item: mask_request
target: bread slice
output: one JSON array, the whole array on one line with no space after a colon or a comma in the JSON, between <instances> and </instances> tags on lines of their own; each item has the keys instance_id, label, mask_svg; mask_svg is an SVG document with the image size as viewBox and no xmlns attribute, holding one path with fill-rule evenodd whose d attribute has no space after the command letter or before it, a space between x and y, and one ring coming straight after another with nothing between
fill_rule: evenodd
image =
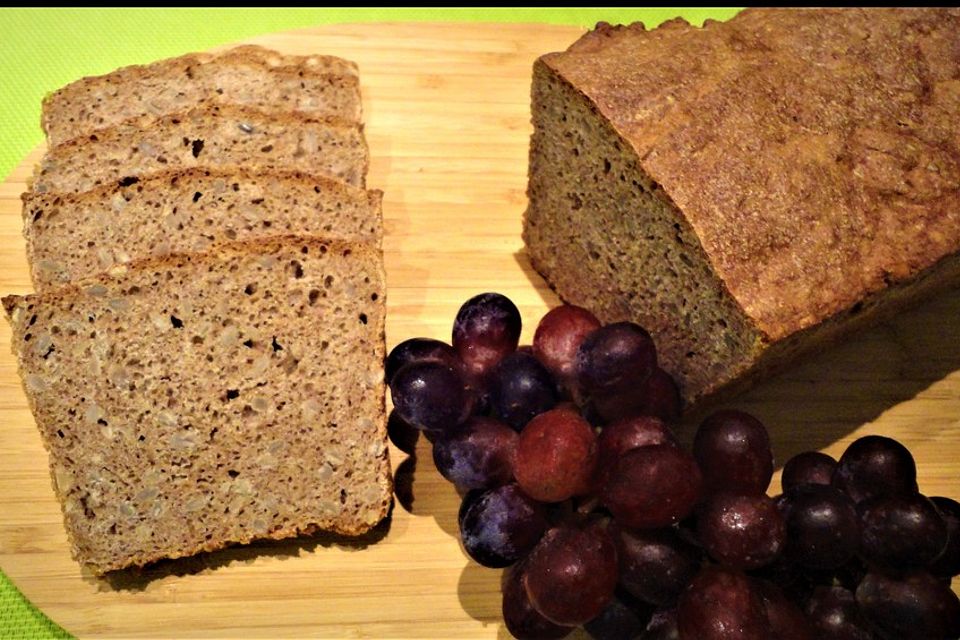
<instances>
[{"instance_id":1,"label":"bread slice","mask_svg":"<svg viewBox=\"0 0 960 640\"><path fill-rule=\"evenodd\" d=\"M292 113L265 112L232 105L205 105L180 114L130 120L50 148L40 164L33 186L35 192L81 192L102 184L114 184L150 173L173 168L199 166L241 166L253 169L290 169L328 174L356 186L363 187L370 154L360 125L333 118L319 119Z\"/></svg>"},{"instance_id":2,"label":"bread slice","mask_svg":"<svg viewBox=\"0 0 960 640\"><path fill-rule=\"evenodd\" d=\"M12 342L28 400L49 455L52 478L75 557L97 574L263 538L279 539L319 530L357 536L384 519L392 502L384 408L384 277L381 252L370 245L296 236L223 245L203 254L182 254L141 261L48 293L2 299L12 326Z\"/></svg>"},{"instance_id":3,"label":"bread slice","mask_svg":"<svg viewBox=\"0 0 960 640\"><path fill-rule=\"evenodd\" d=\"M330 56L288 56L256 46L242 46L217 54L192 54L143 65L125 67L104 75L84 78L74 82L47 96L43 103L42 126L52 146L135 117L158 116L185 111L205 102L241 104L266 110L295 111L314 116L334 116L353 122L361 122L362 114L357 68L353 62Z\"/></svg>"},{"instance_id":4,"label":"bread slice","mask_svg":"<svg viewBox=\"0 0 960 640\"><path fill-rule=\"evenodd\" d=\"M217 243L294 233L368 242L380 247L382 235L381 191L366 191L327 177L286 171L194 167L151 174L122 184L110 183L79 194L23 193L23 218L28 260L35 290L42 290L103 271L128 260L174 252L202 251Z\"/></svg>"},{"instance_id":5,"label":"bread slice","mask_svg":"<svg viewBox=\"0 0 960 640\"><path fill-rule=\"evenodd\" d=\"M632 319L646 326L655 337L664 367L679 380L689 406L728 395L811 351L960 280L960 103L958 99L960 10L747 10L725 23L707 23L701 30L676 19L656 28L599 26L563 52L544 55L534 67L529 183L524 236L532 263L564 300L590 308L604 321Z\"/></svg>"}]
</instances>

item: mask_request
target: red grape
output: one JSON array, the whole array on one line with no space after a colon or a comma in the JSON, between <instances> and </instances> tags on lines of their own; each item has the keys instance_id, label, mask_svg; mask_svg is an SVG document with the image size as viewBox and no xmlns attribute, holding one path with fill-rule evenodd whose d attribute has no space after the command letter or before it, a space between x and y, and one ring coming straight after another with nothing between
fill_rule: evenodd
<instances>
[{"instance_id":1,"label":"red grape","mask_svg":"<svg viewBox=\"0 0 960 640\"><path fill-rule=\"evenodd\" d=\"M644 413L658 417L665 421L675 423L680 419L682 410L682 399L677 383L670 374L658 367L652 372L645 385L645 392Z\"/></svg>"},{"instance_id":2,"label":"red grape","mask_svg":"<svg viewBox=\"0 0 960 640\"><path fill-rule=\"evenodd\" d=\"M770 563L780 554L785 542L785 524L774 501L765 495L740 495L729 493L720 493L712 496L701 509L697 519L697 529L700 540L708 554L719 563L732 568L746 570L759 568Z\"/></svg>"},{"instance_id":3,"label":"red grape","mask_svg":"<svg viewBox=\"0 0 960 640\"><path fill-rule=\"evenodd\" d=\"M769 640L770 633L763 602L747 577L741 573L721 567L713 566L704 569L694 578L679 600L678 609L679 636L681 640Z\"/></svg>"},{"instance_id":4,"label":"red grape","mask_svg":"<svg viewBox=\"0 0 960 640\"><path fill-rule=\"evenodd\" d=\"M471 405L462 376L457 371L437 362L426 361L407 364L394 375L390 388L395 410L400 418L407 423L423 430L434 431L441 431L452 428L466 419L470 415Z\"/></svg>"},{"instance_id":5,"label":"red grape","mask_svg":"<svg viewBox=\"0 0 960 640\"><path fill-rule=\"evenodd\" d=\"M541 319L534 335L533 344L533 353L560 382L569 387L575 376L575 360L578 348L587 335L601 326L599 320L589 311L580 307L571 305L562 305L551 310Z\"/></svg>"},{"instance_id":6,"label":"red grape","mask_svg":"<svg viewBox=\"0 0 960 640\"><path fill-rule=\"evenodd\" d=\"M625 454L615 465L606 484L602 487L600 496L603 503L622 526L636 529L665 527L678 522L689 514L700 498L701 490L701 476L695 460L689 453L672 445L663 444L640 447Z\"/></svg>"},{"instance_id":7,"label":"red grape","mask_svg":"<svg viewBox=\"0 0 960 640\"><path fill-rule=\"evenodd\" d=\"M881 497L866 499L857 505L861 529L860 554L868 564L887 570L899 571L923 568L932 562L945 549L948 534L946 523L932 502L920 494L908 496Z\"/></svg>"},{"instance_id":8,"label":"red grape","mask_svg":"<svg viewBox=\"0 0 960 640\"><path fill-rule=\"evenodd\" d=\"M834 486L846 494L856 503L868 498L882 496L898 496L909 495L917 492L916 471L915 461L909 451L897 441L886 437L873 435L860 438L852 443L841 456L833 476L832 482Z\"/></svg>"},{"instance_id":9,"label":"red grape","mask_svg":"<svg viewBox=\"0 0 960 640\"><path fill-rule=\"evenodd\" d=\"M433 444L433 457L436 466L441 475L462 490L493 487L508 483L513 479L513 465L519 436L512 428L492 418L474 416L458 427L446 431Z\"/></svg>"},{"instance_id":10,"label":"red grape","mask_svg":"<svg viewBox=\"0 0 960 640\"><path fill-rule=\"evenodd\" d=\"M947 526L948 534L948 541L941 555L937 557L928 569L934 576L951 577L960 574L960 504L949 498L936 496L930 498L942 516Z\"/></svg>"},{"instance_id":11,"label":"red grape","mask_svg":"<svg viewBox=\"0 0 960 640\"><path fill-rule=\"evenodd\" d=\"M535 416L549 410L557 404L559 394L555 382L546 369L533 355L517 352L504 357L496 367L490 379L490 397L493 413L516 430L520 430Z\"/></svg>"},{"instance_id":12,"label":"red grape","mask_svg":"<svg viewBox=\"0 0 960 640\"><path fill-rule=\"evenodd\" d=\"M796 455L789 460L784 466L781 478L781 485L784 492L800 484L818 484L829 485L838 462L829 455L816 451L808 451Z\"/></svg>"},{"instance_id":13,"label":"red grape","mask_svg":"<svg viewBox=\"0 0 960 640\"><path fill-rule=\"evenodd\" d=\"M610 392L600 391L593 394L590 399L590 407L603 422L609 423L645 415L658 417L666 421L675 422L680 418L682 405L679 389L673 379L658 366L643 383L635 387L619 389Z\"/></svg>"},{"instance_id":14,"label":"red grape","mask_svg":"<svg viewBox=\"0 0 960 640\"><path fill-rule=\"evenodd\" d=\"M478 496L470 496L460 520L461 539L468 554L481 565L493 568L505 567L524 557L539 540L547 525L542 506L529 498L513 483L489 490Z\"/></svg>"},{"instance_id":15,"label":"red grape","mask_svg":"<svg viewBox=\"0 0 960 640\"><path fill-rule=\"evenodd\" d=\"M463 364L453 347L438 340L427 338L411 338L400 343L391 351L386 361L385 368L386 381L389 385L395 374L404 366L413 362L438 362L459 371L463 369Z\"/></svg>"},{"instance_id":16,"label":"red grape","mask_svg":"<svg viewBox=\"0 0 960 640\"><path fill-rule=\"evenodd\" d=\"M853 593L845 588L837 586L817 586L806 605L806 615L818 636L824 640L872 640L873 636L857 604Z\"/></svg>"},{"instance_id":17,"label":"red grape","mask_svg":"<svg viewBox=\"0 0 960 640\"><path fill-rule=\"evenodd\" d=\"M617 560L615 547L607 532L597 525L584 527L562 526L550 529L531 552L526 562L525 581L526 589L534 608L548 619L561 625L580 625L596 617L612 599L617 581Z\"/></svg>"},{"instance_id":18,"label":"red grape","mask_svg":"<svg viewBox=\"0 0 960 640\"><path fill-rule=\"evenodd\" d=\"M568 410L553 410L541 414L531 420L520 434L515 463L516 480L526 493L535 499L545 502L557 502L588 492L597 457L597 447L596 436L589 424L577 414Z\"/></svg>"},{"instance_id":19,"label":"red grape","mask_svg":"<svg viewBox=\"0 0 960 640\"><path fill-rule=\"evenodd\" d=\"M781 589L773 583L759 579L754 579L751 584L762 600L771 634L771 638L778 640L814 640L814 632L807 618L797 605L787 598Z\"/></svg>"},{"instance_id":20,"label":"red grape","mask_svg":"<svg viewBox=\"0 0 960 640\"><path fill-rule=\"evenodd\" d=\"M458 311L453 326L452 345L465 365L471 377L478 380L485 378L502 358L515 351L518 346L522 323L519 311L512 301L499 293L485 293L473 297L464 303Z\"/></svg>"},{"instance_id":21,"label":"red grape","mask_svg":"<svg viewBox=\"0 0 960 640\"><path fill-rule=\"evenodd\" d=\"M558 625L548 620L533 608L523 583L524 564L520 563L510 568L504 575L502 590L503 597L502 606L502 615L508 631L519 640L552 640L566 637L573 631L575 627Z\"/></svg>"},{"instance_id":22,"label":"red grape","mask_svg":"<svg viewBox=\"0 0 960 640\"><path fill-rule=\"evenodd\" d=\"M645 629L651 618L653 610L650 605L639 602L628 594L618 591L613 598L599 615L583 625L584 629L590 637L596 640L619 640L638 637Z\"/></svg>"},{"instance_id":23,"label":"red grape","mask_svg":"<svg viewBox=\"0 0 960 640\"><path fill-rule=\"evenodd\" d=\"M684 588L700 569L703 555L699 548L686 541L672 528L631 531L611 527L611 533L617 545L617 552L620 570L620 582L624 589L641 600L659 606L672 606Z\"/></svg>"},{"instance_id":24,"label":"red grape","mask_svg":"<svg viewBox=\"0 0 960 640\"><path fill-rule=\"evenodd\" d=\"M598 456L596 486L601 487L605 485L615 464L626 452L639 447L658 444L667 444L679 446L675 436L668 426L658 418L650 416L639 416L612 424L603 428L598 438Z\"/></svg>"},{"instance_id":25,"label":"red grape","mask_svg":"<svg viewBox=\"0 0 960 640\"><path fill-rule=\"evenodd\" d=\"M679 640L679 633L676 609L664 609L655 611L644 633L640 636L638 640Z\"/></svg>"},{"instance_id":26,"label":"red grape","mask_svg":"<svg viewBox=\"0 0 960 640\"><path fill-rule=\"evenodd\" d=\"M925 572L919 572L897 579L878 573L868 573L856 590L856 600L864 616L881 638L892 640L929 640L954 639L960 636L960 601L947 585Z\"/></svg>"},{"instance_id":27,"label":"red grape","mask_svg":"<svg viewBox=\"0 0 960 640\"><path fill-rule=\"evenodd\" d=\"M855 506L849 498L831 486L811 484L803 484L795 487L784 495L780 503L786 526L787 540L785 552L802 564L813 569L837 569L853 558L858 548L860 535L858 519Z\"/></svg>"},{"instance_id":28,"label":"red grape","mask_svg":"<svg viewBox=\"0 0 960 640\"><path fill-rule=\"evenodd\" d=\"M636 390L644 384L656 367L656 349L648 332L638 325L626 321L604 326L592 332L582 342L576 355L576 369L578 385L587 395L600 395L620 391Z\"/></svg>"},{"instance_id":29,"label":"red grape","mask_svg":"<svg viewBox=\"0 0 960 640\"><path fill-rule=\"evenodd\" d=\"M693 453L703 475L705 491L710 493L728 491L745 494L762 494L766 492L773 474L773 457L768 433L763 424L750 414L735 410L723 410L708 416L699 427L694 439Z\"/></svg>"}]
</instances>

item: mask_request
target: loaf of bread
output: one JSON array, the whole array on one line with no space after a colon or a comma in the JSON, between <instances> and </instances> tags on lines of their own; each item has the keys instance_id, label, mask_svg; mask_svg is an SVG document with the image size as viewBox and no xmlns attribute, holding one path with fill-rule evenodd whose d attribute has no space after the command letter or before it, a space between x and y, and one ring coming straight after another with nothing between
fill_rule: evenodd
<instances>
[{"instance_id":1,"label":"loaf of bread","mask_svg":"<svg viewBox=\"0 0 960 640\"><path fill-rule=\"evenodd\" d=\"M118 266L110 273L42 294L2 299L12 326L12 343L30 405L49 455L52 478L75 557L97 574L261 538L277 539L319 530L355 535L368 530L386 516L392 498L384 414L384 278L380 251L369 245L295 236L218 246L205 254L180 254Z\"/></svg>"},{"instance_id":2,"label":"loaf of bread","mask_svg":"<svg viewBox=\"0 0 960 640\"><path fill-rule=\"evenodd\" d=\"M217 54L192 54L140 66L125 67L104 75L80 79L49 95L43 102L42 125L50 144L54 145L136 117L158 116L185 111L205 102L245 105L266 110L295 111L315 116L335 116L353 122L360 122L362 111L356 64L333 56L287 56L257 46L242 46Z\"/></svg>"},{"instance_id":3,"label":"loaf of bread","mask_svg":"<svg viewBox=\"0 0 960 640\"><path fill-rule=\"evenodd\" d=\"M202 168L198 167L161 172L120 183L109 183L81 193L24 193L23 198L24 233L34 289L39 291L97 273L133 259L174 252L203 251L213 244L293 233L368 242L380 247L382 235L381 191L366 191L327 177L287 171L258 171L234 168Z\"/></svg>"},{"instance_id":4,"label":"loaf of bread","mask_svg":"<svg viewBox=\"0 0 960 640\"><path fill-rule=\"evenodd\" d=\"M602 23L565 51L542 56L534 66L529 181L524 237L532 263L564 300L593 309L604 322L632 318L654 334L664 367L678 379L690 406L752 382L797 356L960 280L960 99L960 10L875 10L747 10L725 23L708 22L701 30L676 19L648 32L641 24L616 28Z\"/></svg>"},{"instance_id":5,"label":"loaf of bread","mask_svg":"<svg viewBox=\"0 0 960 640\"><path fill-rule=\"evenodd\" d=\"M204 105L183 113L154 118L147 117L130 120L60 144L49 149L40 164L33 186L35 192L81 192L102 184L117 184L148 173L174 168L200 166L242 166L254 169L287 169L325 173L356 186L364 186L369 154L360 124L333 118L315 118L293 113L259 111L251 108L225 105Z\"/></svg>"}]
</instances>

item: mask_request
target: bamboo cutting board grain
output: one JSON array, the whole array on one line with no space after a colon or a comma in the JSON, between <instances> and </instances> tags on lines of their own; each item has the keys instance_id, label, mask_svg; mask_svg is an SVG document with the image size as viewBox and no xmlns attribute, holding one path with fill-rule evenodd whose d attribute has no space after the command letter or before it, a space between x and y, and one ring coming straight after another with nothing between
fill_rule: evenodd
<instances>
[{"instance_id":1,"label":"bamboo cutting board grain","mask_svg":"<svg viewBox=\"0 0 960 640\"><path fill-rule=\"evenodd\" d=\"M416 466L395 448L390 451L406 503L395 507L392 520L360 545L318 537L231 549L153 568L140 575L97 581L71 561L59 509L51 487L44 452L25 401L10 353L8 325L0 322L0 567L33 603L68 630L81 637L209 637L509 638L500 618L499 571L481 568L467 559L456 542L458 495L435 471L426 442L420 442ZM415 334L449 340L452 318L465 298L482 291L498 290L516 301L526 322L522 340L529 343L536 321L557 299L528 265L520 238L526 176L531 63L539 54L564 48L581 33L577 28L536 25L474 24L368 24L325 27L251 40L287 53L331 53L359 62L372 164L368 185L385 190L385 249L388 278L388 348ZM951 293L799 366L731 404L757 413L771 428L778 461L810 447L838 455L853 438L873 432L898 437L911 448L920 463L920 487L926 494L960 496L960 292ZM19 196L41 149L31 154L0 188L0 293L29 292L21 229Z\"/></svg>"}]
</instances>

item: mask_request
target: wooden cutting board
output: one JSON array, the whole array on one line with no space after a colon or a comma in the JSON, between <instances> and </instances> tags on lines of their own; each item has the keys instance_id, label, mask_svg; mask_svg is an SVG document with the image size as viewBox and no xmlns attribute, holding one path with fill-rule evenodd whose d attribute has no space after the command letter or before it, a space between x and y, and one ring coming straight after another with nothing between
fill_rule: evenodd
<instances>
[{"instance_id":1,"label":"wooden cutting board","mask_svg":"<svg viewBox=\"0 0 960 640\"><path fill-rule=\"evenodd\" d=\"M26 405L9 347L9 327L0 321L0 567L34 604L79 637L254 637L509 638L500 618L499 572L470 563L457 543L458 494L435 471L427 444L421 441L416 466L396 449L390 451L413 503L396 507L389 525L363 547L313 537L222 551L150 570L142 576L110 581L94 579L71 560L42 445ZM332 53L359 62L372 164L368 184L385 191L386 263L388 278L388 348L409 336L429 336L449 340L451 323L460 303L475 293L496 289L516 301L527 323L522 341L529 342L537 319L558 301L528 264L520 237L526 178L531 64L539 54L564 48L581 33L573 27L493 24L370 24L331 26L250 40L286 53ZM931 495L960 495L960 293L951 293L773 379L732 404L757 413L771 428L778 461L804 449L820 448L837 456L853 438L873 432L899 437L920 461L920 489ZM21 232L19 195L43 149L36 149L0 188L0 294L30 291Z\"/></svg>"}]
</instances>

